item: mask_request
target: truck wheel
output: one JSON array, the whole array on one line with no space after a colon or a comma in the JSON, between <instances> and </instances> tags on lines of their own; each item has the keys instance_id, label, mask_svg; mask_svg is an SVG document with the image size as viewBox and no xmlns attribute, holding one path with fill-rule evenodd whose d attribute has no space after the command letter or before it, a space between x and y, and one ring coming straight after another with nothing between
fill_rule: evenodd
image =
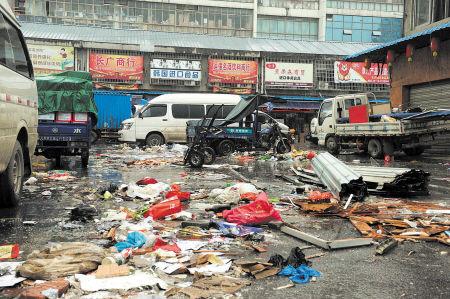
<instances>
[{"instance_id":1,"label":"truck wheel","mask_svg":"<svg viewBox=\"0 0 450 299\"><path fill-rule=\"evenodd\" d=\"M417 148L409 148L402 150L404 151L406 155L411 156L417 156L421 155L424 151L424 149L420 147L415 147Z\"/></svg>"},{"instance_id":2,"label":"truck wheel","mask_svg":"<svg viewBox=\"0 0 450 299\"><path fill-rule=\"evenodd\" d=\"M3 207L12 207L17 205L19 201L21 192L22 191L24 171L24 160L22 147L19 141L16 141L14 146L13 153L6 169L0 176L0 205Z\"/></svg>"},{"instance_id":3,"label":"truck wheel","mask_svg":"<svg viewBox=\"0 0 450 299\"><path fill-rule=\"evenodd\" d=\"M55 167L60 168L62 166L61 159L62 158L61 155L57 155L55 158Z\"/></svg>"},{"instance_id":4,"label":"truck wheel","mask_svg":"<svg viewBox=\"0 0 450 299\"><path fill-rule=\"evenodd\" d=\"M203 165L205 161L205 157L204 154L196 150L193 150L190 154L188 158L188 161L192 168L201 168Z\"/></svg>"},{"instance_id":5,"label":"truck wheel","mask_svg":"<svg viewBox=\"0 0 450 299\"><path fill-rule=\"evenodd\" d=\"M218 149L219 154L224 156L229 155L235 151L235 145L233 141L229 140L224 140L220 142L217 149Z\"/></svg>"},{"instance_id":6,"label":"truck wheel","mask_svg":"<svg viewBox=\"0 0 450 299\"><path fill-rule=\"evenodd\" d=\"M89 159L89 150L84 150L83 152L82 150L81 159L81 163L83 168L87 168L88 167Z\"/></svg>"},{"instance_id":7,"label":"truck wheel","mask_svg":"<svg viewBox=\"0 0 450 299\"><path fill-rule=\"evenodd\" d=\"M335 136L329 136L326 140L325 145L326 143L326 147L329 153L334 154L338 154L339 152L339 147Z\"/></svg>"},{"instance_id":8,"label":"truck wheel","mask_svg":"<svg viewBox=\"0 0 450 299\"><path fill-rule=\"evenodd\" d=\"M370 139L368 143L368 151L369 155L373 158L382 158L383 153L383 149L382 144L379 139Z\"/></svg>"},{"instance_id":9,"label":"truck wheel","mask_svg":"<svg viewBox=\"0 0 450 299\"><path fill-rule=\"evenodd\" d=\"M91 130L90 137L90 143L93 144L97 141L98 141L98 140L100 136L100 132L95 130Z\"/></svg>"},{"instance_id":10,"label":"truck wheel","mask_svg":"<svg viewBox=\"0 0 450 299\"><path fill-rule=\"evenodd\" d=\"M155 146L159 146L164 144L164 137L159 134L153 133L151 134L149 134L146 138L146 145L151 147Z\"/></svg>"},{"instance_id":11,"label":"truck wheel","mask_svg":"<svg viewBox=\"0 0 450 299\"><path fill-rule=\"evenodd\" d=\"M204 154L204 163L208 165L209 165L213 164L216 159L216 154L213 148L209 147L205 147L203 150Z\"/></svg>"}]
</instances>

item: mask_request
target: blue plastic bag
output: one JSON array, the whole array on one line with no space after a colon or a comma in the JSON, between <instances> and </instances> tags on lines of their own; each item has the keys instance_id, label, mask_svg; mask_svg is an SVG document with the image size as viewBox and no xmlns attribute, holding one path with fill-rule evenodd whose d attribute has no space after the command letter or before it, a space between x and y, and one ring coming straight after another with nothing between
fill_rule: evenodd
<instances>
[{"instance_id":1,"label":"blue plastic bag","mask_svg":"<svg viewBox=\"0 0 450 299\"><path fill-rule=\"evenodd\" d=\"M115 244L115 246L119 252L123 251L124 249L131 248L139 248L143 246L146 242L146 238L144 234L140 232L130 232L132 233L128 233L126 241Z\"/></svg>"},{"instance_id":2,"label":"blue plastic bag","mask_svg":"<svg viewBox=\"0 0 450 299\"><path fill-rule=\"evenodd\" d=\"M289 265L282 269L278 274L279 275L284 276L288 276L289 278L292 282L302 284L307 283L310 281L311 277L319 277L321 276L320 272L317 271L303 264L296 268L295 268L291 265Z\"/></svg>"},{"instance_id":3,"label":"blue plastic bag","mask_svg":"<svg viewBox=\"0 0 450 299\"><path fill-rule=\"evenodd\" d=\"M232 223L224 222L216 222L221 232L225 235L231 235L241 237L247 236L247 235L259 233L263 232L263 229L255 227L240 225Z\"/></svg>"}]
</instances>

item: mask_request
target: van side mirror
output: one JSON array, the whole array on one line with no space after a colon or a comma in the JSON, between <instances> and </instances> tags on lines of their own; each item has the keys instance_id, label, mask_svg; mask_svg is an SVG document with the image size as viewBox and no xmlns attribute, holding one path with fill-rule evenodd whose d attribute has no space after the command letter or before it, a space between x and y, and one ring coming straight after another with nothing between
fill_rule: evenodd
<instances>
[{"instance_id":1,"label":"van side mirror","mask_svg":"<svg viewBox=\"0 0 450 299\"><path fill-rule=\"evenodd\" d=\"M143 115L142 112L139 112L138 115L139 118L143 119Z\"/></svg>"}]
</instances>

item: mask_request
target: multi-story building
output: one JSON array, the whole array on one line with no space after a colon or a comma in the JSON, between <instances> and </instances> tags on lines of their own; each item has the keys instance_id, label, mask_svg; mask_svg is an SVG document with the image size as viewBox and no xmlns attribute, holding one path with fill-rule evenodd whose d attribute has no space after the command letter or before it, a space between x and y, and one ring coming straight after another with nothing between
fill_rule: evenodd
<instances>
[{"instance_id":1,"label":"multi-story building","mask_svg":"<svg viewBox=\"0 0 450 299\"><path fill-rule=\"evenodd\" d=\"M15 0L15 10L20 21L72 25L86 25L105 28L146 30L246 37L266 37L280 39L334 41L373 42L377 43L399 38L401 33L403 13L403 4L401 0L225 0L156 0L148 1L126 0Z\"/></svg>"},{"instance_id":2,"label":"multi-story building","mask_svg":"<svg viewBox=\"0 0 450 299\"><path fill-rule=\"evenodd\" d=\"M214 92L248 94L262 92L283 97L293 102L279 110L293 113L290 118L297 123L292 126L300 129L308 127L308 122L318 108L322 99L344 93L373 92L378 98L385 99L389 96L389 86L386 81L387 69L375 64L368 72L362 68L362 64L347 64L339 62L344 56L356 51L368 48L374 43L390 40L401 35L403 5L397 0L330 1L320 0L156 0L150 1L120 0L14 0L17 17L23 24L23 31L28 43L35 71L39 75L69 69L89 71L93 76L98 93L120 93L148 99L165 92Z\"/></svg>"}]
</instances>

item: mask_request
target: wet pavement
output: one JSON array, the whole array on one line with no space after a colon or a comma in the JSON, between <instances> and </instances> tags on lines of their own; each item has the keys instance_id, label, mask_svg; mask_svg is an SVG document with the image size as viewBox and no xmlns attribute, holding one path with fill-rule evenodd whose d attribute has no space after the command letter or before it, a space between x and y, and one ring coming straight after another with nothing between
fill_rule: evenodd
<instances>
[{"instance_id":1,"label":"wet pavement","mask_svg":"<svg viewBox=\"0 0 450 299\"><path fill-rule=\"evenodd\" d=\"M101 211L122 206L136 209L142 205L139 201L104 200L92 197L93 190L113 184L134 182L144 177L153 177L163 182L172 183L181 182L186 192L201 189L223 188L230 183L234 183L239 180L226 170L216 169L193 170L181 165L165 165L156 167L128 166L123 162L132 159L133 155L142 156L142 151L119 150L117 145L101 144L92 148L90 166L86 171L82 167L78 157L65 158L61 169L70 171L76 179L72 181L50 181L25 187L22 201L17 209L0 209L0 244L19 243L23 258L33 250L41 248L49 242L72 241L85 241L100 244L95 222L79 223L70 222L70 209L83 202L94 205ZM322 276L316 282L280 290L273 289L289 284L288 278L276 276L257 281L252 281L252 285L240 291L243 298L277 297L292 298L302 297L311 298L400 298L447 298L450 291L450 268L449 247L435 242L405 242L385 256L375 256L373 246L327 252L324 256L312 260L313 268L321 272ZM431 195L413 198L419 201L429 201L450 204L450 158L428 156L413 158L399 155L390 165L394 167L407 167L421 169L431 173L430 187ZM329 240L361 236L347 219L303 215L293 208L284 208L281 214L284 221L295 225L303 231ZM276 173L287 173L292 161L254 161L245 164L237 171L265 189L270 197L277 197L291 193L296 187L274 177ZM257 257L267 261L271 254L278 253L287 256L292 247L309 245L265 227L268 252L257 254L248 250L248 257ZM341 160L362 165L384 164L361 155L344 154L339 156ZM38 157L35 162L35 171L45 172L54 168L54 164ZM304 250L306 255L322 252L319 248L314 247ZM23 221L37 221L35 225L24 225ZM41 192L50 190L52 196L43 196ZM232 160L221 159L217 163L236 162ZM229 176L223 179L217 174Z\"/></svg>"}]
</instances>

